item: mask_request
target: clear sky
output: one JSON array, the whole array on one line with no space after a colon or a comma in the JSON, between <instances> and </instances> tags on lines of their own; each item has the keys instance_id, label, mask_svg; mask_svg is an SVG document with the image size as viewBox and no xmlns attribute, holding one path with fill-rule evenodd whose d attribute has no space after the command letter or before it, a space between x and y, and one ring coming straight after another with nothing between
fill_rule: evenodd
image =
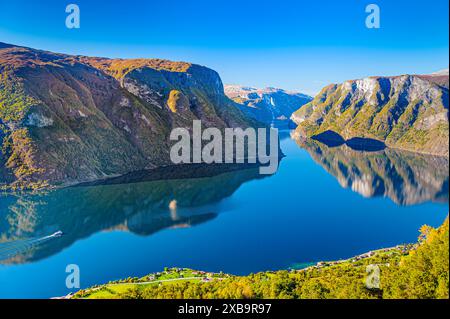
<instances>
[{"instance_id":1,"label":"clear sky","mask_svg":"<svg viewBox=\"0 0 450 319\"><path fill-rule=\"evenodd\" d=\"M225 83L240 84L259 87L272 86L314 94L327 84L372 75L392 75L408 73L429 73L448 67L448 39L449 33L448 0L317 0L313 1L287 0L125 0L102 1L97 0L28 0L0 0L0 42L4 42L65 53L127 58L132 57L156 57L193 62L208 66L218 71ZM69 29L65 27L66 4L76 3L81 9L81 29ZM366 15L365 6L373 2L380 7L381 19L381 29L368 29L365 25Z\"/></svg>"}]
</instances>

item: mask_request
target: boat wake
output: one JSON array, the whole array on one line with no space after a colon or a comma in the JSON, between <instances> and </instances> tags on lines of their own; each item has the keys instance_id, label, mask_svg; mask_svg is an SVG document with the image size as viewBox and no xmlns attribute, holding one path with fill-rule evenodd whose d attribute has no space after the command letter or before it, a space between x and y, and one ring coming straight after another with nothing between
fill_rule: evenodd
<instances>
[{"instance_id":1,"label":"boat wake","mask_svg":"<svg viewBox=\"0 0 450 319\"><path fill-rule=\"evenodd\" d=\"M22 240L13 241L2 243L0 243L0 262L6 260L10 259L20 254L22 254L50 240L61 237L63 234L60 230L52 234L42 237L34 238L30 238Z\"/></svg>"}]
</instances>

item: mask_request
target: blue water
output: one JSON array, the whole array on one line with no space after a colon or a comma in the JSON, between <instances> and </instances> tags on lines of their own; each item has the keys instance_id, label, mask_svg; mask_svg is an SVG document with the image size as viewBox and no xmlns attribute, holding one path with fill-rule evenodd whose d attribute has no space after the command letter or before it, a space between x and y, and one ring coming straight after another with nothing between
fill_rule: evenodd
<instances>
[{"instance_id":1,"label":"blue water","mask_svg":"<svg viewBox=\"0 0 450 319\"><path fill-rule=\"evenodd\" d=\"M173 266L238 274L289 268L297 264L345 258L374 249L416 241L419 228L424 224L439 226L448 214L448 160L416 156L408 153L368 153L328 148L320 144L309 146L301 145L286 137L280 144L285 155L276 174L262 178L254 168L204 178L83 187L62 190L39 196L0 196L0 242L45 236L61 229L64 234L28 251L24 251L13 257L0 255L0 298L44 298L64 295L72 291L65 286L67 264L77 264L80 269L81 286L85 287L129 276L141 276ZM337 170L329 168L333 162Z\"/></svg>"}]
</instances>

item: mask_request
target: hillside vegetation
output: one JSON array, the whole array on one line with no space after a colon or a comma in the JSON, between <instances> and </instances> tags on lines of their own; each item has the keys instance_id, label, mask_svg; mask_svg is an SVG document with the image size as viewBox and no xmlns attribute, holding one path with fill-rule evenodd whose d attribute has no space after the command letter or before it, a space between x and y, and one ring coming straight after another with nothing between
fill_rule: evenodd
<instances>
[{"instance_id":1,"label":"hillside vegetation","mask_svg":"<svg viewBox=\"0 0 450 319\"><path fill-rule=\"evenodd\" d=\"M346 140L354 138L366 138L384 142L387 146L416 152L449 156L449 117L448 72L447 76L437 75L406 75L391 77L371 77L359 80L351 80L338 85L334 84L326 87L309 103L302 107L292 115L292 120L298 124L295 135L303 137L313 137L325 132L331 131L336 133Z\"/></svg>"},{"instance_id":2,"label":"hillside vegetation","mask_svg":"<svg viewBox=\"0 0 450 319\"><path fill-rule=\"evenodd\" d=\"M0 177L4 176L0 182L11 188L40 188L46 185L67 185L106 178L144 169L149 169L170 164L170 131L176 127L192 127L192 120L201 119L203 127L212 126L220 128L257 126L256 122L246 118L233 101L225 96L222 82L217 72L199 65L158 59L113 59L66 55L0 43L0 140L3 152L0 158Z\"/></svg>"},{"instance_id":3,"label":"hillside vegetation","mask_svg":"<svg viewBox=\"0 0 450 319\"><path fill-rule=\"evenodd\" d=\"M390 299L405 298L409 299L426 298L449 298L449 223L448 217L440 228L436 229L426 226L422 227L420 236L417 244L404 246L372 252L343 261L321 263L303 270L264 272L241 277L219 274L195 272L196 278L191 278L193 270L189 270L189 277L185 269L174 269L140 278L133 278L81 291L75 294L74 298L191 298L195 299L214 298L234 299L239 298L264 298L337 299L345 298L372 299ZM374 266L380 267L379 285L368 285L368 269ZM175 280L160 282L160 277L168 276Z\"/></svg>"}]
</instances>

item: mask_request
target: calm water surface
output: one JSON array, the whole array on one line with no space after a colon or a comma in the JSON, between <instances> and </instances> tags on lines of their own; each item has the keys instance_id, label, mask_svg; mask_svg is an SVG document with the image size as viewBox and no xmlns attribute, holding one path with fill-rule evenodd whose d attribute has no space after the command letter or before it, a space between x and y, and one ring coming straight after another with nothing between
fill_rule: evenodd
<instances>
[{"instance_id":1,"label":"calm water surface","mask_svg":"<svg viewBox=\"0 0 450 319\"><path fill-rule=\"evenodd\" d=\"M210 177L68 188L37 196L0 196L0 298L44 298L64 295L70 292L65 286L65 269L68 264L76 264L80 267L82 288L129 276L141 276L173 266L240 274L293 267L323 260L333 260L348 257L374 249L415 241L421 225L439 226L448 214L448 160L389 150L374 152L353 151L346 146L330 148L317 142L298 142L286 137L280 144L285 155L275 176L260 176L257 168L226 172ZM43 238L59 230L64 233L63 237L47 239Z\"/></svg>"}]
</instances>

